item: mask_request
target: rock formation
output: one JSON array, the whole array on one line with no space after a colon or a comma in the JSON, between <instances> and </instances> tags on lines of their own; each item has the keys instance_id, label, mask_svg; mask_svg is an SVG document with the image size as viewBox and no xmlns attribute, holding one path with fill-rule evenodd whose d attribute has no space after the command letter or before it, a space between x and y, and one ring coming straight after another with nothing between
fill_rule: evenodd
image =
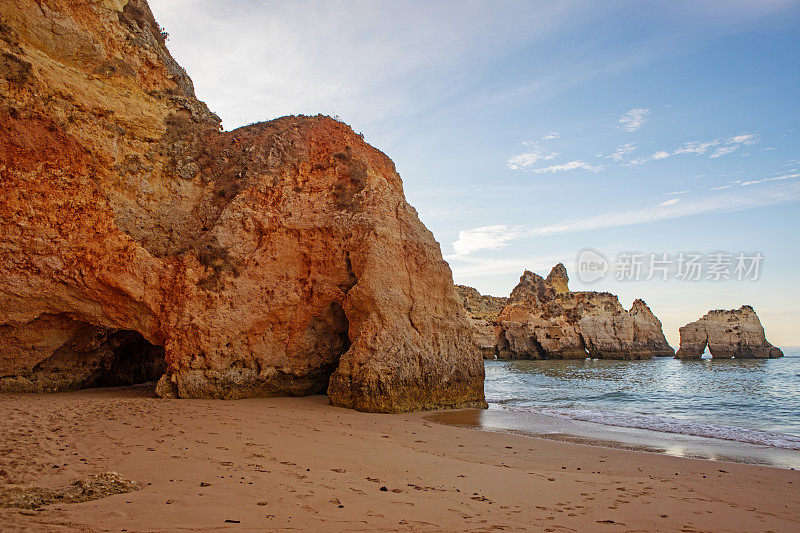
<instances>
[{"instance_id":1,"label":"rock formation","mask_svg":"<svg viewBox=\"0 0 800 533\"><path fill-rule=\"evenodd\" d=\"M475 331L475 336L484 359L495 359L497 355L497 330L498 324L497 319L509 298L483 295L471 286L455 285L456 291L462 300L465 309Z\"/></svg>"},{"instance_id":2,"label":"rock formation","mask_svg":"<svg viewBox=\"0 0 800 533\"><path fill-rule=\"evenodd\" d=\"M624 309L615 295L605 292L569 292L567 271L563 264L557 264L546 279L528 270L524 273L498 318L497 350L500 358L521 359L568 359L589 357L608 359L643 359L655 356L671 356L675 353L666 341L661 324L642 300L636 300L629 312Z\"/></svg>"},{"instance_id":3,"label":"rock formation","mask_svg":"<svg viewBox=\"0 0 800 533\"><path fill-rule=\"evenodd\" d=\"M405 200L401 181L391 160L344 124L325 117L287 117L223 132L218 118L196 99L190 79L165 48L165 37L144 0L3 0L0 9L0 293L0 390L55 390L154 377L167 364L156 391L162 396L227 398L328 392L332 404L364 410L391 412L442 407L483 406L483 363L453 287L451 273L434 238Z\"/></svg>"},{"instance_id":4,"label":"rock formation","mask_svg":"<svg viewBox=\"0 0 800 533\"><path fill-rule=\"evenodd\" d=\"M713 358L776 358L784 356L782 351L771 344L766 339L763 327L754 309L746 304L739 309L729 310L712 310L701 318L680 328L680 346L676 358L693 359L701 358L707 346Z\"/></svg>"}]
</instances>

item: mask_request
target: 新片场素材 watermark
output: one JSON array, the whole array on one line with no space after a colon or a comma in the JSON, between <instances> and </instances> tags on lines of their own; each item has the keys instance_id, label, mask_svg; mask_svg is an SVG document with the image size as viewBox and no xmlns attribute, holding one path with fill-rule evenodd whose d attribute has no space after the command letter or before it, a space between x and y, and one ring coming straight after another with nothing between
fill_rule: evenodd
<instances>
[{"instance_id":1,"label":"\u65b0\u7247\u573a\u7d20\u6750 watermark","mask_svg":"<svg viewBox=\"0 0 800 533\"><path fill-rule=\"evenodd\" d=\"M621 252L610 260L602 253L594 249L584 249L578 255L576 261L576 269L579 279L586 284L611 276L618 281L676 280L681 281L755 281L759 279L764 257L760 252L732 252L718 251L706 253L699 252L657 253Z\"/></svg>"}]
</instances>

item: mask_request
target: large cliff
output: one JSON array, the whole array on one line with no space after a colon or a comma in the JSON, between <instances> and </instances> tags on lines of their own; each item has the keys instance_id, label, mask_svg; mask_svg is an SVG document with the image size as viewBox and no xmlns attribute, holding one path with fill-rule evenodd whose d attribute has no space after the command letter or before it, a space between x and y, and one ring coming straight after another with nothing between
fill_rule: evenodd
<instances>
[{"instance_id":1,"label":"large cliff","mask_svg":"<svg viewBox=\"0 0 800 533\"><path fill-rule=\"evenodd\" d=\"M660 322L642 300L636 300L630 310L625 310L615 295L605 292L570 292L566 268L561 264L557 264L546 279L528 270L524 273L498 318L497 347L499 357L515 359L568 359L589 357L608 359L644 359L656 356L671 356L675 353L666 341Z\"/></svg>"},{"instance_id":2,"label":"large cliff","mask_svg":"<svg viewBox=\"0 0 800 533\"><path fill-rule=\"evenodd\" d=\"M680 328L680 347L676 355L677 358L693 359L701 358L707 346L713 358L739 358L743 359L762 358L776 358L784 356L782 351L771 344L766 339L764 330L755 310L751 306L745 305L739 309L727 310L713 310L699 319Z\"/></svg>"},{"instance_id":3,"label":"large cliff","mask_svg":"<svg viewBox=\"0 0 800 533\"><path fill-rule=\"evenodd\" d=\"M219 119L195 98L191 80L165 49L165 36L144 0L3 0L0 9L0 313L0 390L56 390L161 377L157 390L161 396L231 398L268 395L328 393L331 403L362 410L391 412L442 407L483 406L483 365L438 245L404 197L401 180L391 160L343 124L326 117L286 117L222 133Z\"/></svg>"}]
</instances>

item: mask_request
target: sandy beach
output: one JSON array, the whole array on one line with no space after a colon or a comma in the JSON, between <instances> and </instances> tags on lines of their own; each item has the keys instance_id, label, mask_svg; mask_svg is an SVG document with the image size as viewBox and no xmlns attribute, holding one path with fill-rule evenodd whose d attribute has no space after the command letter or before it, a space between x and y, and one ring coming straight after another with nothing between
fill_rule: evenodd
<instances>
[{"instance_id":1,"label":"sandy beach","mask_svg":"<svg viewBox=\"0 0 800 533\"><path fill-rule=\"evenodd\" d=\"M251 399L234 401L166 400L155 398L151 385L44 395L0 395L0 473L4 491L13 486L60 488L93 474L114 471L140 484L141 490L81 503L54 503L38 509L0 508L0 530L91 531L235 530L384 531L470 530L617 531L797 531L800 527L800 473L787 469L682 458L447 426L427 420L425 413L394 415L367 414L329 406L325 397Z\"/></svg>"}]
</instances>

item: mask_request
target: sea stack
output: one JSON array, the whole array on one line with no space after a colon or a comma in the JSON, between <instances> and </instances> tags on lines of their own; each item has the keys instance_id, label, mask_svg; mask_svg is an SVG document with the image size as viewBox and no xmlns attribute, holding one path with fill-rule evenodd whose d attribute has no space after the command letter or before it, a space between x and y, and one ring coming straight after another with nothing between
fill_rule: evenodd
<instances>
[{"instance_id":1,"label":"sea stack","mask_svg":"<svg viewBox=\"0 0 800 533\"><path fill-rule=\"evenodd\" d=\"M0 390L48 391L161 377L156 392L165 397L216 398L327 393L333 405L385 412L484 405L482 360L437 243L404 197L402 182L391 160L346 125L325 116L291 116L223 132L218 117L196 98L190 78L168 53L164 34L144 0L81 2L50 0L45 9L25 0L4 0L0 8L0 302Z\"/></svg>"},{"instance_id":2,"label":"sea stack","mask_svg":"<svg viewBox=\"0 0 800 533\"><path fill-rule=\"evenodd\" d=\"M525 271L497 318L475 314L475 306L467 307L473 318L484 329L481 338L488 338L489 323L494 324L491 330L494 340L494 352L498 358L513 359L581 359L589 357L608 359L645 359L657 356L673 356L674 352L666 341L660 322L642 300L636 300L629 311L624 309L615 295L605 292L571 292L568 287L569 278L564 264L557 264L546 279L530 271ZM484 346L484 355L490 351Z\"/></svg>"},{"instance_id":3,"label":"sea stack","mask_svg":"<svg viewBox=\"0 0 800 533\"><path fill-rule=\"evenodd\" d=\"M661 324L642 300L637 300L629 312L624 309L615 295L607 292L571 292L568 287L568 274L563 264L557 264L546 279L527 270L513 291L506 306L498 318L499 326L498 348L501 358L566 359L591 357L605 359L645 359L674 353L667 343L662 330Z\"/></svg>"},{"instance_id":4,"label":"sea stack","mask_svg":"<svg viewBox=\"0 0 800 533\"><path fill-rule=\"evenodd\" d=\"M676 354L676 358L689 359L700 359L708 346L712 358L733 358L742 359L765 358L776 358L784 356L782 351L767 341L764 329L754 309L748 305L744 305L740 308L731 310L712 310L701 318L680 328L680 348Z\"/></svg>"}]
</instances>

